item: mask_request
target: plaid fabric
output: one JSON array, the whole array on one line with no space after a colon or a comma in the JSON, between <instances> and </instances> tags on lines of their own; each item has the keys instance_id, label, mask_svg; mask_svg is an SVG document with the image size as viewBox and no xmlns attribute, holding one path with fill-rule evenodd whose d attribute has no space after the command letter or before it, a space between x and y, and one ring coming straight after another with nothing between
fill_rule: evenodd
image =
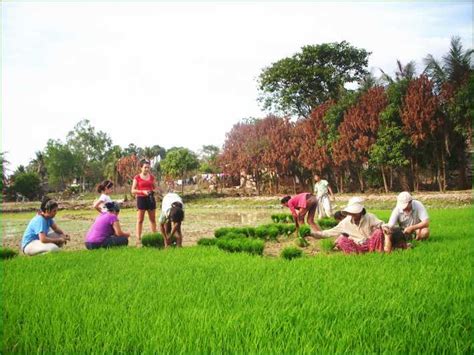
<instances>
[{"instance_id":1,"label":"plaid fabric","mask_svg":"<svg viewBox=\"0 0 474 355\"><path fill-rule=\"evenodd\" d=\"M373 251L381 252L383 251L384 239L383 233L381 229L376 229L368 239L364 243L360 244L356 243L351 239L347 237L342 235L336 239L336 246L346 254L356 253L375 252Z\"/></svg>"}]
</instances>

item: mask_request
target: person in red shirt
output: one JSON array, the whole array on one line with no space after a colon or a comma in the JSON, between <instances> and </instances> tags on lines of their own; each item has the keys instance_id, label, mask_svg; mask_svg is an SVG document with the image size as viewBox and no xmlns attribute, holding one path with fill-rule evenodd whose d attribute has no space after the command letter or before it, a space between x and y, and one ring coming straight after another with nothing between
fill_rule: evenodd
<instances>
[{"instance_id":1,"label":"person in red shirt","mask_svg":"<svg viewBox=\"0 0 474 355\"><path fill-rule=\"evenodd\" d=\"M297 234L300 225L305 223L304 219L307 213L307 221L313 231L320 231L321 229L317 223L316 224L314 220L318 205L318 201L317 197L310 193L301 193L292 197L290 196L286 196L281 199L281 204L289 208L294 218Z\"/></svg>"},{"instance_id":2,"label":"person in red shirt","mask_svg":"<svg viewBox=\"0 0 474 355\"><path fill-rule=\"evenodd\" d=\"M144 159L140 161L141 169L141 173L135 176L133 180L131 191L136 197L137 203L137 222L136 226L137 244L140 246L145 212L147 211L153 233L157 232L156 215L156 201L154 196L155 192L162 194L155 184L155 178L150 172L150 162Z\"/></svg>"}]
</instances>

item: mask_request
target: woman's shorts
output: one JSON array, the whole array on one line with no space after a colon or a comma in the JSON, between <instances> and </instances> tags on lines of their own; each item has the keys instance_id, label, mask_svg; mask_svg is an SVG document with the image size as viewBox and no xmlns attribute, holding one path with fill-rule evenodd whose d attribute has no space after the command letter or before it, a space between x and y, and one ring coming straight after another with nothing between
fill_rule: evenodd
<instances>
[{"instance_id":1,"label":"woman's shorts","mask_svg":"<svg viewBox=\"0 0 474 355\"><path fill-rule=\"evenodd\" d=\"M137 209L140 210L155 210L156 208L156 202L154 196L150 195L151 196L137 196Z\"/></svg>"}]
</instances>

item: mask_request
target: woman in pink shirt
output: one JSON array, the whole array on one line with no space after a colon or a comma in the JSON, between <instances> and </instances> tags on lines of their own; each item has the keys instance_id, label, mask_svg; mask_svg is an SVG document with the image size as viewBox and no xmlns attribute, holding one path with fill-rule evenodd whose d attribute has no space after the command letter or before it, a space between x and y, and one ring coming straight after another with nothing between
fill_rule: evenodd
<instances>
[{"instance_id":1,"label":"woman in pink shirt","mask_svg":"<svg viewBox=\"0 0 474 355\"><path fill-rule=\"evenodd\" d=\"M318 205L318 201L317 197L310 193L301 193L292 197L290 196L286 196L281 199L281 204L289 208L294 218L297 233L300 225L305 223L305 215L307 215L307 221L313 231L320 231L321 229L317 223L316 224L314 220Z\"/></svg>"}]
</instances>

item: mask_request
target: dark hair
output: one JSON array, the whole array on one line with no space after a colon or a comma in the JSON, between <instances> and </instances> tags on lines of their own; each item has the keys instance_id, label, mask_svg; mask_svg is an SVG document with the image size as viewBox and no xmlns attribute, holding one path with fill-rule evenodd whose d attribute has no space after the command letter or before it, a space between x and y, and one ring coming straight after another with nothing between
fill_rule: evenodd
<instances>
[{"instance_id":1,"label":"dark hair","mask_svg":"<svg viewBox=\"0 0 474 355\"><path fill-rule=\"evenodd\" d=\"M287 203L291 198L292 197L288 195L284 197L280 200L281 204Z\"/></svg>"},{"instance_id":2,"label":"dark hair","mask_svg":"<svg viewBox=\"0 0 474 355\"><path fill-rule=\"evenodd\" d=\"M142 167L146 164L150 165L150 161L146 159L142 159L141 161L140 159L140 167Z\"/></svg>"},{"instance_id":3,"label":"dark hair","mask_svg":"<svg viewBox=\"0 0 474 355\"><path fill-rule=\"evenodd\" d=\"M341 211L336 211L334 214L334 219L337 219L335 220L340 221L346 217L344 213Z\"/></svg>"},{"instance_id":4,"label":"dark hair","mask_svg":"<svg viewBox=\"0 0 474 355\"><path fill-rule=\"evenodd\" d=\"M173 203L171 209L170 208L169 219L173 222L178 223L183 221L184 219L184 211L183 211L181 203L177 202L179 203Z\"/></svg>"},{"instance_id":5,"label":"dark hair","mask_svg":"<svg viewBox=\"0 0 474 355\"><path fill-rule=\"evenodd\" d=\"M41 212L49 212L58 207L58 203L50 198L46 196L45 196L42 201L40 207Z\"/></svg>"},{"instance_id":6,"label":"dark hair","mask_svg":"<svg viewBox=\"0 0 474 355\"><path fill-rule=\"evenodd\" d=\"M361 210L361 215L365 215L367 212L365 208L363 208L362 212Z\"/></svg>"},{"instance_id":7,"label":"dark hair","mask_svg":"<svg viewBox=\"0 0 474 355\"><path fill-rule=\"evenodd\" d=\"M120 210L120 206L115 202L107 202L105 205L107 211L112 212L119 212Z\"/></svg>"},{"instance_id":8,"label":"dark hair","mask_svg":"<svg viewBox=\"0 0 474 355\"><path fill-rule=\"evenodd\" d=\"M106 190L105 189L113 187L113 182L109 180L105 180L99 184L96 189L98 193L101 193Z\"/></svg>"}]
</instances>

